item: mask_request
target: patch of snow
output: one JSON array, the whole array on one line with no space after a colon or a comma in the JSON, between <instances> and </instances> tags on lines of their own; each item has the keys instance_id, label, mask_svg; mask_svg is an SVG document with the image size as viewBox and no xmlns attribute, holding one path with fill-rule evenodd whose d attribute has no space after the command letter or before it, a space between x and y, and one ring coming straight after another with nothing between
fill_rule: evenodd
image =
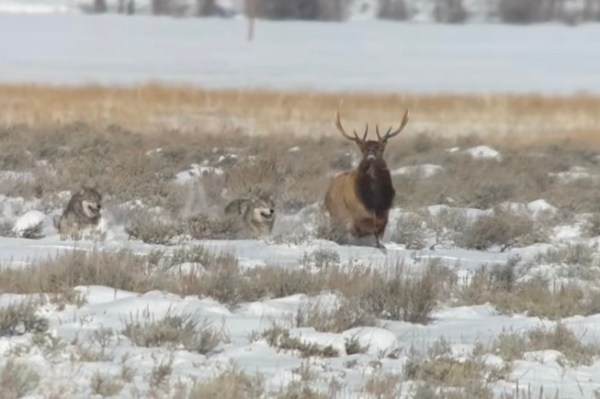
<instances>
[{"instance_id":1,"label":"patch of snow","mask_svg":"<svg viewBox=\"0 0 600 399\"><path fill-rule=\"evenodd\" d=\"M192 164L190 169L176 174L175 181L179 184L188 184L195 181L200 178L204 175L209 174L221 175L225 172L220 168L196 164Z\"/></svg>"},{"instance_id":2,"label":"patch of snow","mask_svg":"<svg viewBox=\"0 0 600 399\"><path fill-rule=\"evenodd\" d=\"M16 171L4 170L0 172L0 181L11 181L25 183L30 183L35 181L35 178L32 172L24 171Z\"/></svg>"},{"instance_id":3,"label":"patch of snow","mask_svg":"<svg viewBox=\"0 0 600 399\"><path fill-rule=\"evenodd\" d=\"M527 215L534 217L534 218L546 215L551 215L556 213L558 209L550 204L544 199L540 199L538 200L532 201L526 204L518 202L505 202L500 205L502 209Z\"/></svg>"},{"instance_id":4,"label":"patch of snow","mask_svg":"<svg viewBox=\"0 0 600 399\"><path fill-rule=\"evenodd\" d=\"M146 154L148 156L153 156L161 154L163 151L163 149L161 148L158 148L147 151Z\"/></svg>"},{"instance_id":5,"label":"patch of snow","mask_svg":"<svg viewBox=\"0 0 600 399\"><path fill-rule=\"evenodd\" d=\"M431 164L424 164L420 165L400 167L391 171L391 176L405 175L421 177L426 178L434 176L445 171L445 168L439 165Z\"/></svg>"},{"instance_id":6,"label":"patch of snow","mask_svg":"<svg viewBox=\"0 0 600 399\"><path fill-rule=\"evenodd\" d=\"M559 210L544 199L540 199L528 203L526 206L528 211L535 217L542 215L549 214L555 214Z\"/></svg>"},{"instance_id":7,"label":"patch of snow","mask_svg":"<svg viewBox=\"0 0 600 399\"><path fill-rule=\"evenodd\" d=\"M475 147L465 150L464 152L469 155L475 159L490 159L501 160L502 158L501 154L496 150L490 147L485 145Z\"/></svg>"},{"instance_id":8,"label":"patch of snow","mask_svg":"<svg viewBox=\"0 0 600 399\"><path fill-rule=\"evenodd\" d=\"M356 339L361 347L367 348L367 353L382 356L392 353L399 348L398 340L395 334L390 331L381 328L371 327L357 327L343 332L342 337L347 341Z\"/></svg>"},{"instance_id":9,"label":"patch of snow","mask_svg":"<svg viewBox=\"0 0 600 399\"><path fill-rule=\"evenodd\" d=\"M9 37L16 32L23 32L18 41L0 40L0 52L3 56L0 80L12 83L97 84L126 85L157 81L165 83L195 85L207 88L256 88L331 91L505 93L550 93L600 92L596 71L600 70L600 57L591 38L600 34L600 26L593 23L574 28L549 24L525 29L519 26L479 25L451 26L440 24L413 24L370 21L344 24L296 21L290 22L257 21L255 41L249 44L246 40L247 22L243 19L186 19L107 15L99 16L77 15L4 15L0 27L0 36ZM456 57L448 57L448 43L453 43L452 52ZM167 52L175 64L163 58ZM364 62L384 58L387 62Z\"/></svg>"},{"instance_id":10,"label":"patch of snow","mask_svg":"<svg viewBox=\"0 0 600 399\"><path fill-rule=\"evenodd\" d=\"M581 235L581 230L580 226L576 225L560 225L552 228L552 237L554 242L559 242L570 241L578 239Z\"/></svg>"},{"instance_id":11,"label":"patch of snow","mask_svg":"<svg viewBox=\"0 0 600 399\"><path fill-rule=\"evenodd\" d=\"M17 220L14 225L12 230L14 234L18 237L22 237L26 234L30 234L37 229L41 235L41 233L43 228L48 219L44 213L34 210L32 210L27 212L19 218Z\"/></svg>"},{"instance_id":12,"label":"patch of snow","mask_svg":"<svg viewBox=\"0 0 600 399\"><path fill-rule=\"evenodd\" d=\"M588 179L596 179L600 178L600 176L589 172L588 168L579 166L572 166L568 171L564 172L553 173L549 173L549 176L557 177L562 182L566 183L579 180Z\"/></svg>"}]
</instances>

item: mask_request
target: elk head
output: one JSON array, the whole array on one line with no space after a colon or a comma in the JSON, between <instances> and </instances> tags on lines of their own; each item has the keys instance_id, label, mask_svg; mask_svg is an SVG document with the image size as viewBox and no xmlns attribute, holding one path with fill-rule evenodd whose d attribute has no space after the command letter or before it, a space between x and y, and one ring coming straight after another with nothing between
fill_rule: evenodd
<instances>
[{"instance_id":1,"label":"elk head","mask_svg":"<svg viewBox=\"0 0 600 399\"><path fill-rule=\"evenodd\" d=\"M376 127L376 133L378 140L367 140L368 128L368 124L365 125L365 130L361 139L355 129L353 132L354 136L349 135L344 129L341 123L340 118L339 109L336 113L336 127L345 138L356 143L362 154L363 158L360 164L369 164L383 162L383 156L387 142L391 138L399 134L405 127L408 122L408 109L404 114L403 119L400 125L396 130L392 131L391 126L385 134L381 135L377 124Z\"/></svg>"}]
</instances>

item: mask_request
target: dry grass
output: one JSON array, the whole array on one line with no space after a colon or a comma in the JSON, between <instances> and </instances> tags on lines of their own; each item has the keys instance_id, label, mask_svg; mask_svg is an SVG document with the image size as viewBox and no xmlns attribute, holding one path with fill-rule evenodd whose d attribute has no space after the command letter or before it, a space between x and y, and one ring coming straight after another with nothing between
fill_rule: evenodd
<instances>
[{"instance_id":1,"label":"dry grass","mask_svg":"<svg viewBox=\"0 0 600 399\"><path fill-rule=\"evenodd\" d=\"M114 376L104 373L97 371L92 377L90 381L90 387L92 392L103 397L109 397L117 395L123 388L123 383L121 382Z\"/></svg>"},{"instance_id":2,"label":"dry grass","mask_svg":"<svg viewBox=\"0 0 600 399\"><path fill-rule=\"evenodd\" d=\"M349 169L358 156L357 148L336 134L331 120L339 95L229 91L208 91L152 86L123 89L93 87L63 88L24 86L0 86L5 122L0 124L0 169L32 172L33 179L0 184L0 193L40 199L48 211L65 204L57 196L62 190L73 190L91 178L106 197L106 209L118 213L119 222L129 223L131 235L149 242L168 242L182 233L198 238L230 236L234 231L217 217L230 200L259 191L272 195L279 212L293 211L320 201L333 173ZM597 196L600 183L590 178L566 183L552 174L567 171L573 166L587 167L591 173L600 173L600 161L593 150L600 147L596 108L600 99L585 96L563 98L519 97L402 96L346 94L344 106L348 126L359 124L362 118L385 125L397 123L399 109L409 106L413 115L406 135L390 142L386 157L390 168L430 163L442 166L446 171L432 177L394 176L398 205L408 208L440 203L489 209L504 201L530 201L543 198L566 212L600 212ZM446 149L455 145L462 149L482 143L494 145L503 153L502 162L475 160L461 153L449 154ZM197 185L183 186L175 183L175 175L190 168L191 163L218 169L221 173L208 173ZM164 217L178 220L172 225L159 224L146 214L147 207L161 207ZM335 227L325 223L317 234L339 242L345 238ZM137 211L117 210L124 201L141 200L146 208ZM418 237L401 237L413 247L422 245ZM498 134L498 129L516 133L509 136Z\"/></svg>"},{"instance_id":3,"label":"dry grass","mask_svg":"<svg viewBox=\"0 0 600 399\"><path fill-rule=\"evenodd\" d=\"M541 276L535 276L529 279L519 280L520 274L532 265L526 264L520 264L519 259L513 258L503 265L499 265L491 268L483 268L474 274L466 286L459 288L457 295L458 303L468 305L489 303L495 306L500 312L508 314L524 313L530 316L546 318L556 320L577 315L585 316L598 313L598 292L591 289L586 289L579 284L572 282L553 282Z\"/></svg>"},{"instance_id":4,"label":"dry grass","mask_svg":"<svg viewBox=\"0 0 600 399\"><path fill-rule=\"evenodd\" d=\"M38 387L40 378L39 374L30 366L25 363L22 363L9 359L0 370L0 396L4 399L16 399L21 398L30 393Z\"/></svg>"},{"instance_id":5,"label":"dry grass","mask_svg":"<svg viewBox=\"0 0 600 399\"><path fill-rule=\"evenodd\" d=\"M264 391L263 381L259 377L253 376L249 376L243 373L244 372L233 371L225 372L213 379L205 381L196 381L186 397L191 399L196 398L211 398L234 399L242 398L253 399L258 399L263 397Z\"/></svg>"},{"instance_id":6,"label":"dry grass","mask_svg":"<svg viewBox=\"0 0 600 399\"><path fill-rule=\"evenodd\" d=\"M269 345L275 347L279 350L286 351L297 351L301 357L336 357L341 354L336 349L329 345L325 346L314 343L307 343L296 337L291 336L289 330L275 324L274 326L262 332L261 336L266 340Z\"/></svg>"},{"instance_id":7,"label":"dry grass","mask_svg":"<svg viewBox=\"0 0 600 399\"><path fill-rule=\"evenodd\" d=\"M48 320L36 315L37 306L35 303L30 301L9 305L0 309L0 337L5 336L9 336L20 335L31 332L45 332L48 328Z\"/></svg>"},{"instance_id":8,"label":"dry grass","mask_svg":"<svg viewBox=\"0 0 600 399\"><path fill-rule=\"evenodd\" d=\"M581 365L590 365L597 359L600 354L600 346L596 343L585 343L563 324L559 322L552 328L538 327L529 331L525 334L521 334L510 331L503 331L491 346L485 350L496 354L506 361L511 362L515 360L522 359L526 352L551 350L559 351L563 356L557 360L565 367L575 367Z\"/></svg>"},{"instance_id":9,"label":"dry grass","mask_svg":"<svg viewBox=\"0 0 600 399\"><path fill-rule=\"evenodd\" d=\"M458 95L392 95L352 93L334 94L232 90L207 90L149 85L132 88L112 88L96 86L68 87L21 85L5 85L0 88L0 96L4 123L13 125L24 124L36 128L59 124L83 122L99 129L115 124L134 131L158 132L174 129L197 131L198 127L213 133L238 129L243 132L266 134L294 133L313 136L333 133L332 116L342 97L344 113L355 122L367 121L384 125L397 123L403 108L410 108L413 122L408 131L429 129L447 135L482 133L506 134L518 139L514 143L555 141L556 136L572 137L583 145L600 144L598 129L600 118L597 112L600 102L600 98L583 95L555 98L532 95L525 96L493 95L464 96ZM523 132L538 133L535 138L522 136Z\"/></svg>"},{"instance_id":10,"label":"dry grass","mask_svg":"<svg viewBox=\"0 0 600 399\"><path fill-rule=\"evenodd\" d=\"M296 315L296 325L299 327L312 327L319 331L336 333L340 333L355 327L372 326L376 325L376 318L370 305L365 300L342 298L339 304L336 305L335 309L329 310L325 308L320 302L311 303L299 309Z\"/></svg>"},{"instance_id":11,"label":"dry grass","mask_svg":"<svg viewBox=\"0 0 600 399\"><path fill-rule=\"evenodd\" d=\"M426 385L416 385L414 398L467 398L490 399L494 397L488 383L496 379L497 369L486 364L482 357L473 355L465 359L457 359L452 356L449 343L442 339L433 345L426 354L412 352L404 367L404 379L422 382Z\"/></svg>"},{"instance_id":12,"label":"dry grass","mask_svg":"<svg viewBox=\"0 0 600 399\"><path fill-rule=\"evenodd\" d=\"M236 258L228 254L215 254L200 246L176 250L170 256L157 250L145 256L136 255L126 249L118 252L84 251L69 252L51 259L35 262L23 268L0 268L0 287L4 292L58 295L71 292L75 286L100 285L141 293L153 290L162 290L181 295L195 295L212 298L229 305L260 300L266 297L277 298L300 293L314 295L327 291L341 293L344 305L335 313L328 328L333 329L349 328L359 322L373 324L373 317L424 323L429 320L429 315L447 290L454 276L449 271L435 262L424 265L424 273L412 275L399 266L392 271L379 271L365 267L349 267L337 264L331 264L314 272L311 267L285 268L273 266L245 270L240 267ZM196 269L182 269L178 266L184 263L198 265ZM80 303L81 299L74 295L73 299Z\"/></svg>"},{"instance_id":13,"label":"dry grass","mask_svg":"<svg viewBox=\"0 0 600 399\"><path fill-rule=\"evenodd\" d=\"M227 335L223 332L211 326L208 321L200 322L193 319L191 315L173 315L168 312L162 319L154 319L148 309L140 315L133 317L126 321L122 334L129 338L136 346L149 347L167 346L173 348L183 348L189 351L195 352L203 354L207 354L214 350L217 346L227 340Z\"/></svg>"}]
</instances>

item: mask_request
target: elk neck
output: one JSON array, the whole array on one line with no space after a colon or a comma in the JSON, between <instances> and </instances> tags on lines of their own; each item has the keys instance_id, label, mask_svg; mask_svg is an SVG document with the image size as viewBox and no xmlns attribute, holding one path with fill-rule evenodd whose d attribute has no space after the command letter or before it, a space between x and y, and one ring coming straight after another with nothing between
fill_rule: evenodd
<instances>
[{"instance_id":1,"label":"elk neck","mask_svg":"<svg viewBox=\"0 0 600 399\"><path fill-rule=\"evenodd\" d=\"M384 215L391 208L395 195L395 191L392 184L390 173L384 161L380 160L368 161L363 159L359 165L357 172L356 187L357 193L363 204L368 210L378 216Z\"/></svg>"}]
</instances>

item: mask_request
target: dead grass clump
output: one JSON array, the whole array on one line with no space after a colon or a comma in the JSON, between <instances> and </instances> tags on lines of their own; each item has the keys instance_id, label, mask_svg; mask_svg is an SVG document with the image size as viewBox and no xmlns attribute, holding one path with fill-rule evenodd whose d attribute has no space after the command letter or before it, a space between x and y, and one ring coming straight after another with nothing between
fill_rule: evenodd
<instances>
[{"instance_id":1,"label":"dead grass clump","mask_svg":"<svg viewBox=\"0 0 600 399\"><path fill-rule=\"evenodd\" d=\"M599 263L597 258L595 256L597 249L593 246L580 243L568 244L557 249L549 249L547 252L540 254L536 257L536 261L561 265L574 266L582 266L591 267Z\"/></svg>"},{"instance_id":2,"label":"dead grass clump","mask_svg":"<svg viewBox=\"0 0 600 399\"><path fill-rule=\"evenodd\" d=\"M138 214L130 219L125 229L130 239L138 239L145 243L163 245L173 245L180 241L187 239L228 239L235 238L240 232L240 226L235 219L227 218L214 218L203 214L199 214L184 218L180 217L174 217L169 220L161 220L151 215L143 214Z\"/></svg>"},{"instance_id":3,"label":"dead grass clump","mask_svg":"<svg viewBox=\"0 0 600 399\"><path fill-rule=\"evenodd\" d=\"M557 323L553 329L549 330L543 328L539 328L532 330L528 333L528 350L536 351L552 349L561 352L565 357L568 362L572 365L591 365L593 361L600 353L600 347L597 345L584 344L581 340L576 337L574 333L561 323Z\"/></svg>"},{"instance_id":4,"label":"dead grass clump","mask_svg":"<svg viewBox=\"0 0 600 399\"><path fill-rule=\"evenodd\" d=\"M340 353L330 345L324 346L318 345L315 343L304 343L301 339L291 336L289 330L276 325L266 330L261 334L270 346L278 348L280 350L287 351L298 351L301 357L336 357L340 355Z\"/></svg>"},{"instance_id":5,"label":"dead grass clump","mask_svg":"<svg viewBox=\"0 0 600 399\"><path fill-rule=\"evenodd\" d=\"M587 220L584 226L584 230L585 234L589 237L596 237L600 236L600 213L593 213Z\"/></svg>"},{"instance_id":6,"label":"dead grass clump","mask_svg":"<svg viewBox=\"0 0 600 399\"><path fill-rule=\"evenodd\" d=\"M140 216L130 220L125 229L126 233L129 235L129 239L138 239L147 244L168 245L174 244L174 239L185 232L182 225L169 221L170 222L159 221L153 218Z\"/></svg>"},{"instance_id":7,"label":"dead grass clump","mask_svg":"<svg viewBox=\"0 0 600 399\"><path fill-rule=\"evenodd\" d=\"M531 245L538 242L546 242L548 238L539 225L537 225L533 219L525 215L514 212L499 209L495 209L492 215L486 215L479 217L464 230L459 236L457 240L460 245L467 248L482 250L486 250L492 247L498 247L501 252L513 246L524 246Z\"/></svg>"},{"instance_id":8,"label":"dead grass clump","mask_svg":"<svg viewBox=\"0 0 600 399\"><path fill-rule=\"evenodd\" d=\"M87 251L70 251L51 259L38 261L23 268L0 268L0 287L6 291L17 293L42 293L50 295L61 307L67 302L80 305L84 300L74 287L80 286L101 285L141 293L151 290L163 290L182 295L194 295L211 297L225 304L234 305L243 301L252 302L266 297L277 298L297 294L315 295L324 291L338 292L345 297L361 305L359 313L353 313L351 319L364 317L370 308L374 311L374 316L414 322L425 322L442 291L447 291L454 277L442 267L427 267L422 275L411 276L399 270L392 274L384 273L365 267L349 267L331 264L316 270L311 266L304 268L287 268L272 266L243 270L234 255L214 253L199 245L173 251L172 255L167 256L166 252L154 251L146 256L138 256L127 250L115 252Z\"/></svg>"},{"instance_id":9,"label":"dead grass clump","mask_svg":"<svg viewBox=\"0 0 600 399\"><path fill-rule=\"evenodd\" d=\"M402 216L398 219L395 230L393 239L394 241L405 245L407 249L422 249L426 244L426 218L420 215L411 213Z\"/></svg>"},{"instance_id":10,"label":"dead grass clump","mask_svg":"<svg viewBox=\"0 0 600 399\"><path fill-rule=\"evenodd\" d=\"M186 232L192 239L226 239L235 238L240 232L240 227L236 220L228 218L212 218L206 215L199 214L188 218L184 222L186 225Z\"/></svg>"},{"instance_id":11,"label":"dead grass clump","mask_svg":"<svg viewBox=\"0 0 600 399\"><path fill-rule=\"evenodd\" d=\"M191 388L187 397L192 398L211 398L234 399L244 398L247 399L260 399L264 397L264 385L262 379L257 376L251 377L240 371L232 370L223 373L217 377L206 381L196 381Z\"/></svg>"},{"instance_id":12,"label":"dead grass clump","mask_svg":"<svg viewBox=\"0 0 600 399\"><path fill-rule=\"evenodd\" d=\"M0 370L0 396L4 399L18 399L24 397L34 391L39 386L40 377L38 373L34 371L31 367L24 363L17 362L13 359L9 359Z\"/></svg>"},{"instance_id":13,"label":"dead grass clump","mask_svg":"<svg viewBox=\"0 0 600 399\"><path fill-rule=\"evenodd\" d=\"M173 370L173 358L172 356L164 360L159 361L155 361L155 365L154 365L150 374L150 386L154 388L160 388L167 385Z\"/></svg>"},{"instance_id":14,"label":"dead grass clump","mask_svg":"<svg viewBox=\"0 0 600 399\"><path fill-rule=\"evenodd\" d=\"M147 259L128 250L122 250L115 252L91 251L69 251L56 257L38 261L22 268L8 268L0 269L0 287L5 287L15 293L39 293L60 294L70 291L76 286L101 285L137 292L144 292L158 284L152 281L152 277L147 275Z\"/></svg>"},{"instance_id":15,"label":"dead grass clump","mask_svg":"<svg viewBox=\"0 0 600 399\"><path fill-rule=\"evenodd\" d=\"M585 344L570 330L563 324L559 322L551 329L540 327L531 330L525 334L519 334L504 331L493 344L492 350L506 361L511 361L523 358L524 352L551 350L555 350L561 352L564 356L565 366L591 365L596 358L600 355L600 346L592 344Z\"/></svg>"},{"instance_id":16,"label":"dead grass clump","mask_svg":"<svg viewBox=\"0 0 600 399\"><path fill-rule=\"evenodd\" d=\"M191 315L173 315L168 313L161 319L154 319L149 311L145 311L141 316L131 317L125 323L125 327L122 331L122 334L129 338L135 345L145 347L152 347L167 346L173 348L184 348L190 351L205 354L209 353L215 349L221 343L226 341L226 335L222 332L212 327L208 321L199 322L193 319Z\"/></svg>"},{"instance_id":17,"label":"dead grass clump","mask_svg":"<svg viewBox=\"0 0 600 399\"><path fill-rule=\"evenodd\" d=\"M350 243L350 237L347 228L343 224L330 221L324 220L319 223L317 228L316 237L320 239L331 241L342 245Z\"/></svg>"},{"instance_id":18,"label":"dead grass clump","mask_svg":"<svg viewBox=\"0 0 600 399\"><path fill-rule=\"evenodd\" d=\"M586 292L580 287L573 283L556 284L552 285L546 280L539 277L524 281L517 281L514 271L509 268L504 270L497 270L493 272L483 269L475 274L468 285L461 290L458 295L460 302L466 304L482 304L488 302L492 304L501 312L509 314L524 313L530 316L544 317L552 320L556 320L576 315L589 315L597 312L597 296L592 292Z\"/></svg>"},{"instance_id":19,"label":"dead grass clump","mask_svg":"<svg viewBox=\"0 0 600 399\"><path fill-rule=\"evenodd\" d=\"M252 282L248 280L245 273L240 268L237 260L234 256L227 254L209 256L203 264L208 273L183 273L173 282L178 286L176 290L186 295L195 295L211 297L223 303L233 305L245 300L256 300L255 293L250 287Z\"/></svg>"},{"instance_id":20,"label":"dead grass clump","mask_svg":"<svg viewBox=\"0 0 600 399\"><path fill-rule=\"evenodd\" d=\"M117 379L113 376L98 371L94 373L90 381L90 387L92 392L103 397L110 397L116 395L122 391L123 387L123 383Z\"/></svg>"},{"instance_id":21,"label":"dead grass clump","mask_svg":"<svg viewBox=\"0 0 600 399\"><path fill-rule=\"evenodd\" d=\"M49 326L47 319L37 316L36 313L37 307L35 303L30 301L15 304L11 304L0 309L0 336L9 336L20 335L31 332L36 333L43 332L47 330Z\"/></svg>"},{"instance_id":22,"label":"dead grass clump","mask_svg":"<svg viewBox=\"0 0 600 399\"><path fill-rule=\"evenodd\" d=\"M387 319L407 321L413 323L427 323L430 315L437 303L440 294L443 290L445 273L440 273L440 267L435 264L430 264L421 275L409 276L400 266L386 278L379 277L365 296L367 302L377 315Z\"/></svg>"},{"instance_id":23,"label":"dead grass clump","mask_svg":"<svg viewBox=\"0 0 600 399\"><path fill-rule=\"evenodd\" d=\"M304 263L307 264L311 264L320 269L325 268L335 267L340 265L340 257L337 251L333 250L322 249L318 249L305 256Z\"/></svg>"},{"instance_id":24,"label":"dead grass clump","mask_svg":"<svg viewBox=\"0 0 600 399\"><path fill-rule=\"evenodd\" d=\"M405 379L424 381L428 384L444 388L450 387L461 388L461 395L457 397L478 398L493 398L493 393L485 384L489 370L483 362L475 358L462 360L457 360L449 356L441 356L434 358L423 358L413 357L405 364L404 373Z\"/></svg>"},{"instance_id":25,"label":"dead grass clump","mask_svg":"<svg viewBox=\"0 0 600 399\"><path fill-rule=\"evenodd\" d=\"M339 333L355 327L370 326L376 325L376 318L366 302L359 299L351 299L343 297L337 305L331 310L324 308L322 304L318 302L310 303L303 307L299 308L296 314L296 327L313 327L316 331Z\"/></svg>"},{"instance_id":26,"label":"dead grass clump","mask_svg":"<svg viewBox=\"0 0 600 399\"><path fill-rule=\"evenodd\" d=\"M274 396L275 399L331 399L337 397L336 395L331 396L328 394L321 393L301 382L297 381L293 381L289 384Z\"/></svg>"},{"instance_id":27,"label":"dead grass clump","mask_svg":"<svg viewBox=\"0 0 600 399\"><path fill-rule=\"evenodd\" d=\"M290 269L278 267L265 267L246 271L248 285L247 283L244 297L258 299L266 297L271 298L276 298L289 296L298 293L302 293L308 295L316 294L326 289L329 284L326 279L335 272L324 270L314 273L306 269Z\"/></svg>"},{"instance_id":28,"label":"dead grass clump","mask_svg":"<svg viewBox=\"0 0 600 399\"><path fill-rule=\"evenodd\" d=\"M402 385L402 375L387 373L389 374L375 375L369 378L365 383L362 389L363 393L368 395L371 397L381 399L391 399L400 397L402 393L401 385Z\"/></svg>"}]
</instances>

